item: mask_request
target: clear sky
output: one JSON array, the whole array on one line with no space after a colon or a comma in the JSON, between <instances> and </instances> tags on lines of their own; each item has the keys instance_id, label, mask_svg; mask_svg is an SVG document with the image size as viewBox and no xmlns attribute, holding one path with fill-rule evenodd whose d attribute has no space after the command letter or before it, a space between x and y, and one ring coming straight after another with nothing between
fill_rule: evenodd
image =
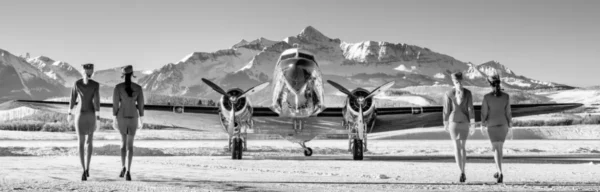
<instances>
[{"instance_id":1,"label":"clear sky","mask_svg":"<svg viewBox=\"0 0 600 192\"><path fill-rule=\"evenodd\" d=\"M306 26L312 26L331 38L338 38L346 42L357 42L369 40L411 44L429 48L434 51L452 56L459 60L478 64L493 60L499 61L518 73L535 79L579 86L600 85L600 23L600 1L543 0L515 1L403 1L349 0L343 1L313 0L293 1L280 0L266 1L259 0L195 1L150 1L104 0L100 1L66 0L17 0L2 2L0 6L0 48L17 55L29 53L33 56L44 55L54 59L68 62L75 66L85 62L94 62L101 69L133 64L136 69L156 69L168 63L178 61L191 52L210 52L228 48L242 39L252 40L261 37L273 40L281 40L288 36L295 36Z\"/></svg>"}]
</instances>

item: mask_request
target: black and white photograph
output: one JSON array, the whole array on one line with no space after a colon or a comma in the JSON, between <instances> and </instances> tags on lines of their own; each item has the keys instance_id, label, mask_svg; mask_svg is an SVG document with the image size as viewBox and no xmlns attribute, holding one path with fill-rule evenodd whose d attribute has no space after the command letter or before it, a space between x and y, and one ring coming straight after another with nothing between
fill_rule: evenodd
<instances>
[{"instance_id":1,"label":"black and white photograph","mask_svg":"<svg viewBox=\"0 0 600 192\"><path fill-rule=\"evenodd\" d=\"M14 192L61 191L101 192L158 191L523 191L600 191L600 10L599 0L374 0L366 1L300 0L213 1L209 0L23 0L15 1L3 0L0 4L0 191Z\"/></svg>"}]
</instances>

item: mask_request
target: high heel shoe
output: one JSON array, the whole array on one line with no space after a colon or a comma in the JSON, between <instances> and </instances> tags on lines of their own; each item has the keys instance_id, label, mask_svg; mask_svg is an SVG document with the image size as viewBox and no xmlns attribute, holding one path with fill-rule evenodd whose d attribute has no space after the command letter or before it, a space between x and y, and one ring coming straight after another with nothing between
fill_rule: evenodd
<instances>
[{"instance_id":1,"label":"high heel shoe","mask_svg":"<svg viewBox=\"0 0 600 192\"><path fill-rule=\"evenodd\" d=\"M90 177L89 173L89 169L85 170L86 177Z\"/></svg>"},{"instance_id":2,"label":"high heel shoe","mask_svg":"<svg viewBox=\"0 0 600 192\"><path fill-rule=\"evenodd\" d=\"M466 175L463 173L462 172L459 180L462 184L463 183L466 181Z\"/></svg>"},{"instance_id":3,"label":"high heel shoe","mask_svg":"<svg viewBox=\"0 0 600 192\"><path fill-rule=\"evenodd\" d=\"M497 183L503 183L503 174L499 174L499 176L497 178Z\"/></svg>"},{"instance_id":4,"label":"high heel shoe","mask_svg":"<svg viewBox=\"0 0 600 192\"><path fill-rule=\"evenodd\" d=\"M87 181L87 178L85 170L82 175L82 179L80 180L84 181Z\"/></svg>"},{"instance_id":5,"label":"high heel shoe","mask_svg":"<svg viewBox=\"0 0 600 192\"><path fill-rule=\"evenodd\" d=\"M499 175L499 173L497 172L492 176L496 179L498 179Z\"/></svg>"},{"instance_id":6,"label":"high heel shoe","mask_svg":"<svg viewBox=\"0 0 600 192\"><path fill-rule=\"evenodd\" d=\"M127 171L126 176L126 181L131 181L131 176L129 171Z\"/></svg>"},{"instance_id":7,"label":"high heel shoe","mask_svg":"<svg viewBox=\"0 0 600 192\"><path fill-rule=\"evenodd\" d=\"M125 176L126 170L126 169L127 168L123 167L121 172L120 173L119 177L121 177L121 178Z\"/></svg>"}]
</instances>

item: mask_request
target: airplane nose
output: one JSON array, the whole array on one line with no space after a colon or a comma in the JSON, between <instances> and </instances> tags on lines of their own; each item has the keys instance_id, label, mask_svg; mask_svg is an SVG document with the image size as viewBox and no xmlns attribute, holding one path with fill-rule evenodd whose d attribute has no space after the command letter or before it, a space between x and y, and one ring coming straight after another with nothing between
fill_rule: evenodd
<instances>
[{"instance_id":1,"label":"airplane nose","mask_svg":"<svg viewBox=\"0 0 600 192\"><path fill-rule=\"evenodd\" d=\"M282 67L283 73L286 80L291 87L297 92L301 91L302 88L308 83L311 78L316 66L314 62L304 59L288 59L290 60L283 61L280 66Z\"/></svg>"}]
</instances>

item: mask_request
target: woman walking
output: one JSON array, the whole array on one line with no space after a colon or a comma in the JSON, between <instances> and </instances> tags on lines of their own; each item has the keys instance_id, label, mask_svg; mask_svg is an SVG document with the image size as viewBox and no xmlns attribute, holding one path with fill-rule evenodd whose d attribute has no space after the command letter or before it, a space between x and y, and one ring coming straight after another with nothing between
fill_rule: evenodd
<instances>
[{"instance_id":1,"label":"woman walking","mask_svg":"<svg viewBox=\"0 0 600 192\"><path fill-rule=\"evenodd\" d=\"M76 81L73 86L71 93L68 114L68 121L73 123L78 136L80 161L83 169L82 181L86 181L89 176L89 171L92 153L93 153L93 135L97 125L98 125L100 105L99 86L100 84L91 79L94 72L94 65L90 63L82 65L84 71L83 78ZM85 146L87 142L87 165L84 158ZM76 104L77 106L75 115L72 111ZM79 102L77 102L77 98L79 98ZM75 116L74 121L73 120L73 115ZM88 136L86 141L86 135Z\"/></svg>"},{"instance_id":2,"label":"woman walking","mask_svg":"<svg viewBox=\"0 0 600 192\"><path fill-rule=\"evenodd\" d=\"M132 179L130 174L134 147L133 146L134 138L137 129L143 127L143 122L142 118L144 115L144 97L142 89L138 84L132 82L131 78L133 77L133 69L131 65L129 65L122 68L122 73L124 78L124 82L116 85L113 95L113 113L114 117L113 122L113 127L117 128L121 135L122 140L121 151L122 170L119 177L125 177L128 182ZM125 161L127 155L127 165Z\"/></svg>"},{"instance_id":3,"label":"woman walking","mask_svg":"<svg viewBox=\"0 0 600 192\"><path fill-rule=\"evenodd\" d=\"M474 130L474 112L473 101L471 92L462 85L463 76L461 72L458 72L451 75L454 86L454 88L446 93L444 98L443 113L444 129L448 131L453 142L455 155L455 160L461 172L459 180L461 183L466 181L465 169L466 157L466 152L465 147L469 132Z\"/></svg>"},{"instance_id":4,"label":"woman walking","mask_svg":"<svg viewBox=\"0 0 600 192\"><path fill-rule=\"evenodd\" d=\"M502 183L503 181L502 167L503 149L503 145L508 132L511 127L512 116L509 95L501 91L501 81L499 75L495 74L488 78L488 81L493 90L484 96L482 103L481 116L483 126L487 127L487 132L492 145L497 171L493 177L497 179L497 183Z\"/></svg>"}]
</instances>

